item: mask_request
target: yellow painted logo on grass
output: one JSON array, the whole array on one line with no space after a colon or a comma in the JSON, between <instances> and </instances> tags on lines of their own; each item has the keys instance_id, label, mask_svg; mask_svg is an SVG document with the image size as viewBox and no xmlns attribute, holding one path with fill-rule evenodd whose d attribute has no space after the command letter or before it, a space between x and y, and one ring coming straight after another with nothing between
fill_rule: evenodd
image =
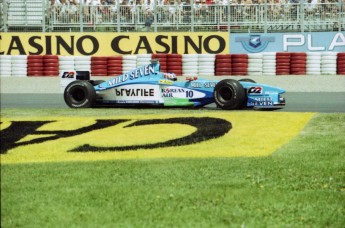
<instances>
[{"instance_id":1,"label":"yellow painted logo on grass","mask_svg":"<svg viewBox=\"0 0 345 228\"><path fill-rule=\"evenodd\" d=\"M152 115L111 117L103 118L92 117L20 118L3 118L1 125L1 163L51 162L66 161L81 161L119 159L148 158L197 157L224 157L247 156L267 156L298 134L312 117L314 113L290 113L278 112L274 113L260 112L209 112L197 115Z\"/></svg>"}]
</instances>

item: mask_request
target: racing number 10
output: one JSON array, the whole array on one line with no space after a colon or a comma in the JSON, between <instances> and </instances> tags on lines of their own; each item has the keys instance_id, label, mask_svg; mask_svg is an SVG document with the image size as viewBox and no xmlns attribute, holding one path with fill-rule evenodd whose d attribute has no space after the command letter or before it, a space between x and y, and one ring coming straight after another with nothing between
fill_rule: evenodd
<instances>
[{"instance_id":1,"label":"racing number 10","mask_svg":"<svg viewBox=\"0 0 345 228\"><path fill-rule=\"evenodd\" d=\"M193 97L193 91L191 90L187 90L186 92L186 96L187 98L192 97Z\"/></svg>"}]
</instances>

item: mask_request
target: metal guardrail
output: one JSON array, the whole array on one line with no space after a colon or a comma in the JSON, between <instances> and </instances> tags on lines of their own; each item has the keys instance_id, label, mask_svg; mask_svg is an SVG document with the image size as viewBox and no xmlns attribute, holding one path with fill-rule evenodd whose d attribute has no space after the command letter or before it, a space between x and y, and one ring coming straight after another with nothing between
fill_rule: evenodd
<instances>
[{"instance_id":1,"label":"metal guardrail","mask_svg":"<svg viewBox=\"0 0 345 228\"><path fill-rule=\"evenodd\" d=\"M25 32L29 31L52 32L70 31L79 32L124 32L128 31L135 32L150 31L154 32L165 31L219 31L242 32L303 32L326 31L345 31L345 0L333 3L320 3L316 4L308 3L284 4L232 4L224 5L216 4L208 5L202 1L191 0L189 4L165 4L137 5L130 2L127 6L124 1L120 4L119 0L113 5L91 5L75 4L51 5L49 0L0 0L0 27L3 32Z\"/></svg>"}]
</instances>

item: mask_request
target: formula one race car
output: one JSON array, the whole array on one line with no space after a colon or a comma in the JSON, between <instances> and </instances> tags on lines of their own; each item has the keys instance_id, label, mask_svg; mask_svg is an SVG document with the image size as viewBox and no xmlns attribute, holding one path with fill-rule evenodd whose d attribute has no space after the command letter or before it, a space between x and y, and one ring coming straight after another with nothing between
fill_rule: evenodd
<instances>
[{"instance_id":1,"label":"formula one race car","mask_svg":"<svg viewBox=\"0 0 345 228\"><path fill-rule=\"evenodd\" d=\"M186 77L186 81L178 81L176 75L172 73L166 73L160 72L160 65L158 61L152 61L151 64L140 67L129 72L113 78L107 81L97 81L91 80L89 75L76 71L74 76L66 71L62 77L71 77L77 79L68 84L64 91L64 100L69 107L76 108L85 108L99 106L107 106L111 105L120 107L137 106L188 107L202 107L209 104L214 103L221 109L233 110L245 108L276 109L282 108L285 104L285 99L280 95L286 92L282 89L262 84L256 83L250 79L234 80L235 79L213 80L198 79L197 77Z\"/></svg>"}]
</instances>

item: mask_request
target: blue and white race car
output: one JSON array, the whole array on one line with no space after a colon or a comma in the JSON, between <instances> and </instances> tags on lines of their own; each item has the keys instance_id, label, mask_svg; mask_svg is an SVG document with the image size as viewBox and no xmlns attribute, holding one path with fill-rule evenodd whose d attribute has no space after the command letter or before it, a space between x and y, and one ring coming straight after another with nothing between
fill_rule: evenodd
<instances>
[{"instance_id":1,"label":"blue and white race car","mask_svg":"<svg viewBox=\"0 0 345 228\"><path fill-rule=\"evenodd\" d=\"M158 61L152 61L152 63L135 69L129 72L113 78L107 81L97 81L91 80L89 75L76 72L76 79L67 85L64 91L64 99L67 105L72 108L86 108L100 106L116 106L120 107L137 106L180 107L202 107L209 104L214 103L221 109L232 110L247 108L271 109L278 109L285 106L285 100L281 95L286 92L282 89L271 86L255 83L252 79L233 80L235 79L213 80L199 79L196 77L188 77L183 81L178 81L176 75L172 73L166 73L160 72L160 65Z\"/></svg>"}]
</instances>

